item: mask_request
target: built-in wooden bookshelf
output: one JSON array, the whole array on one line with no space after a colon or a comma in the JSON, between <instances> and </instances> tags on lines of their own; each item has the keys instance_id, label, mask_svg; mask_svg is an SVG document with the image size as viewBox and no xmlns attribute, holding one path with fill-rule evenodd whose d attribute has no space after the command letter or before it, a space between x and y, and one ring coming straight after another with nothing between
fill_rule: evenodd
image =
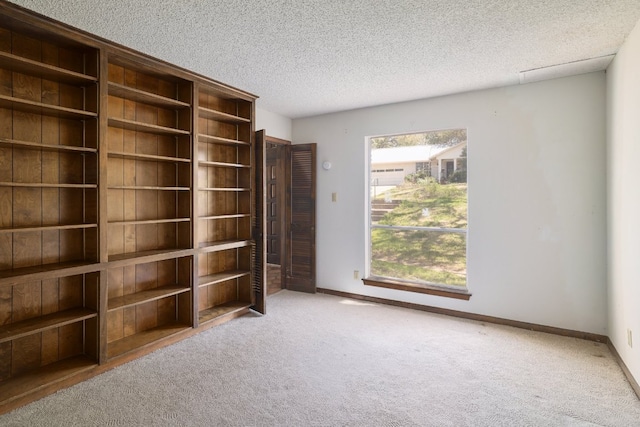
<instances>
[{"instance_id":1,"label":"built-in wooden bookshelf","mask_svg":"<svg viewBox=\"0 0 640 427\"><path fill-rule=\"evenodd\" d=\"M100 276L98 260L98 121L97 50L77 43L60 43L55 39L43 38L7 21L0 28L0 398L2 405L16 402L44 384L57 384L71 372L80 372L98 365L98 301Z\"/></svg>"},{"instance_id":2,"label":"built-in wooden bookshelf","mask_svg":"<svg viewBox=\"0 0 640 427\"><path fill-rule=\"evenodd\" d=\"M107 336L107 357L112 358L124 355L166 337L192 327L191 308L192 257L181 258L170 258L160 261L140 263L108 269Z\"/></svg>"},{"instance_id":3,"label":"built-in wooden bookshelf","mask_svg":"<svg viewBox=\"0 0 640 427\"><path fill-rule=\"evenodd\" d=\"M0 413L40 397L211 326L246 313L254 302L256 289L252 282L252 267L253 121L255 96L68 27L0 0Z\"/></svg>"},{"instance_id":4,"label":"built-in wooden bookshelf","mask_svg":"<svg viewBox=\"0 0 640 427\"><path fill-rule=\"evenodd\" d=\"M199 85L197 103L197 130L198 136L197 149L198 215L197 234L199 251L198 260L198 323L206 323L222 314L252 305L251 286L251 213L252 125L253 103L224 94L214 87Z\"/></svg>"},{"instance_id":5,"label":"built-in wooden bookshelf","mask_svg":"<svg viewBox=\"0 0 640 427\"><path fill-rule=\"evenodd\" d=\"M109 257L127 254L134 260L135 254L153 250L187 249L192 247L191 216L192 185L191 160L192 147L191 134L191 113L192 83L184 80L156 75L153 70L131 66L114 58L108 61L108 103L107 164L109 248Z\"/></svg>"}]
</instances>

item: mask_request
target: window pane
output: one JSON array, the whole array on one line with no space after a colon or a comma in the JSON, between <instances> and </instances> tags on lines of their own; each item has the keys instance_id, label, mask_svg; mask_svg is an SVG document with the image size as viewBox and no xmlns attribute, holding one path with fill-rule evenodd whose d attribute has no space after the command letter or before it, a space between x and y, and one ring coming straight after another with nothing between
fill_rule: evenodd
<instances>
[{"instance_id":1,"label":"window pane","mask_svg":"<svg viewBox=\"0 0 640 427\"><path fill-rule=\"evenodd\" d=\"M371 275L404 280L425 282L466 287L466 234L434 231L410 230L372 229L371 236L372 251L371 262Z\"/></svg>"},{"instance_id":2,"label":"window pane","mask_svg":"<svg viewBox=\"0 0 640 427\"><path fill-rule=\"evenodd\" d=\"M370 276L460 287L466 287L467 176L467 137L465 128L411 134L375 137L369 139L371 149L370 166L370 243Z\"/></svg>"}]
</instances>

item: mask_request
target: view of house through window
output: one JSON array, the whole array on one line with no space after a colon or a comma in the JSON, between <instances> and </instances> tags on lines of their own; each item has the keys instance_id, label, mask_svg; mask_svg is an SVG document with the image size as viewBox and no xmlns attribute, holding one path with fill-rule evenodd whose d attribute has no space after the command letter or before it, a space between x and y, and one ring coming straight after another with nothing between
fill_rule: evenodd
<instances>
[{"instance_id":1,"label":"view of house through window","mask_svg":"<svg viewBox=\"0 0 640 427\"><path fill-rule=\"evenodd\" d=\"M419 283L466 287L467 183L467 137L465 128L414 134L375 137L369 138L370 148L370 276Z\"/></svg>"}]
</instances>

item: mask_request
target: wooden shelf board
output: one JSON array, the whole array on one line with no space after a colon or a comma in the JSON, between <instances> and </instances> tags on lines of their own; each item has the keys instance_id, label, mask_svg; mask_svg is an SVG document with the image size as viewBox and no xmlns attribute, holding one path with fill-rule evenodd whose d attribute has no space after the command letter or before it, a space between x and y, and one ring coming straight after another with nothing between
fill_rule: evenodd
<instances>
[{"instance_id":1,"label":"wooden shelf board","mask_svg":"<svg viewBox=\"0 0 640 427\"><path fill-rule=\"evenodd\" d=\"M171 218L167 219L145 220L120 221L115 221L107 223L110 225L116 225L120 226L133 225L160 224L168 223L189 222L190 218Z\"/></svg>"},{"instance_id":2,"label":"wooden shelf board","mask_svg":"<svg viewBox=\"0 0 640 427\"><path fill-rule=\"evenodd\" d=\"M202 324L208 322L226 315L234 313L243 310L248 310L251 306L251 304L246 302L230 302L207 309L199 312L199 323Z\"/></svg>"},{"instance_id":3,"label":"wooden shelf board","mask_svg":"<svg viewBox=\"0 0 640 427\"><path fill-rule=\"evenodd\" d=\"M73 84L86 85L96 83L98 79L95 77L76 72L55 66L21 57L7 52L0 51L0 68L8 69L12 71L43 78L49 80Z\"/></svg>"},{"instance_id":4,"label":"wooden shelf board","mask_svg":"<svg viewBox=\"0 0 640 427\"><path fill-rule=\"evenodd\" d=\"M37 231L62 230L81 229L96 228L99 226L96 224L69 224L65 225L56 225L34 226L30 226L7 228L0 228L0 233L30 232Z\"/></svg>"},{"instance_id":5,"label":"wooden shelf board","mask_svg":"<svg viewBox=\"0 0 640 427\"><path fill-rule=\"evenodd\" d=\"M68 188L89 189L93 189L97 188L97 184L67 184L61 183L57 184L49 183L31 183L9 182L0 182L0 186L9 187L35 188Z\"/></svg>"},{"instance_id":6,"label":"wooden shelf board","mask_svg":"<svg viewBox=\"0 0 640 427\"><path fill-rule=\"evenodd\" d=\"M250 271L244 270L231 270L222 272L205 276L198 277L198 287L204 287L214 285L222 282L238 278L250 275Z\"/></svg>"},{"instance_id":7,"label":"wooden shelf board","mask_svg":"<svg viewBox=\"0 0 640 427\"><path fill-rule=\"evenodd\" d=\"M194 251L192 249L176 248L167 249L143 251L111 255L108 256L109 267L115 268L133 264L146 263L176 258L184 257L192 255Z\"/></svg>"},{"instance_id":8,"label":"wooden shelf board","mask_svg":"<svg viewBox=\"0 0 640 427\"><path fill-rule=\"evenodd\" d=\"M238 124L249 123L252 121L246 118L214 110L202 107L198 108L199 117L234 124Z\"/></svg>"},{"instance_id":9,"label":"wooden shelf board","mask_svg":"<svg viewBox=\"0 0 640 427\"><path fill-rule=\"evenodd\" d=\"M241 168L252 168L250 167L252 166L248 165L233 163L218 162L204 161L199 161L198 163L200 166L215 167Z\"/></svg>"},{"instance_id":10,"label":"wooden shelf board","mask_svg":"<svg viewBox=\"0 0 640 427\"><path fill-rule=\"evenodd\" d=\"M227 87L226 89L233 89L235 92L231 93L227 90L221 88L210 86L201 85L199 92L217 97L226 100L237 102L249 102L255 96L248 93L239 93L237 89Z\"/></svg>"},{"instance_id":11,"label":"wooden shelf board","mask_svg":"<svg viewBox=\"0 0 640 427\"><path fill-rule=\"evenodd\" d=\"M200 252L210 252L219 251L238 248L246 247L251 245L251 240L227 240L223 241L205 242L199 244Z\"/></svg>"},{"instance_id":12,"label":"wooden shelf board","mask_svg":"<svg viewBox=\"0 0 640 427\"><path fill-rule=\"evenodd\" d=\"M11 108L25 112L71 119L89 119L97 117L97 113L69 108L22 99L4 95L0 95L0 108Z\"/></svg>"},{"instance_id":13,"label":"wooden shelf board","mask_svg":"<svg viewBox=\"0 0 640 427\"><path fill-rule=\"evenodd\" d=\"M147 77L157 78L165 82L169 82L175 84L187 84L191 81L174 75L172 74L176 71L173 66L169 65L170 70L167 74L167 68L163 65L148 61L149 58L145 59L140 57L131 56L125 52L120 52L116 51L110 52L108 59L108 63L130 69L143 74Z\"/></svg>"},{"instance_id":14,"label":"wooden shelf board","mask_svg":"<svg viewBox=\"0 0 640 427\"><path fill-rule=\"evenodd\" d=\"M175 136L184 135L190 135L190 132L185 130L157 125L134 121L120 118L110 117L108 121L109 126L116 127L128 130L143 132L162 135L171 135Z\"/></svg>"},{"instance_id":15,"label":"wooden shelf board","mask_svg":"<svg viewBox=\"0 0 640 427\"><path fill-rule=\"evenodd\" d=\"M0 326L0 343L2 343L20 338L47 330L88 319L93 317L97 317L97 313L91 310L82 308L78 308L54 313L13 323Z\"/></svg>"},{"instance_id":16,"label":"wooden shelf board","mask_svg":"<svg viewBox=\"0 0 640 427\"><path fill-rule=\"evenodd\" d=\"M110 298L108 302L108 311L112 311L145 303L157 300L190 291L190 288L181 287L177 285L170 285L168 286L164 286L153 289L137 292L133 294Z\"/></svg>"},{"instance_id":17,"label":"wooden shelf board","mask_svg":"<svg viewBox=\"0 0 640 427\"><path fill-rule=\"evenodd\" d=\"M226 219L241 218L245 218L250 217L250 214L230 214L226 215L218 215L202 216L197 219L206 220L211 220Z\"/></svg>"},{"instance_id":18,"label":"wooden shelf board","mask_svg":"<svg viewBox=\"0 0 640 427\"><path fill-rule=\"evenodd\" d=\"M155 328L129 336L119 340L112 342L107 345L108 358L112 358L121 356L131 351L139 349L158 341L192 328L188 325L174 323Z\"/></svg>"},{"instance_id":19,"label":"wooden shelf board","mask_svg":"<svg viewBox=\"0 0 640 427\"><path fill-rule=\"evenodd\" d=\"M174 157L166 156L153 155L133 153L119 152L109 152L108 155L110 157L119 158L123 158L135 160L154 161L158 161L174 163L176 162L187 163L191 163L190 159Z\"/></svg>"},{"instance_id":20,"label":"wooden shelf board","mask_svg":"<svg viewBox=\"0 0 640 427\"><path fill-rule=\"evenodd\" d=\"M109 95L111 95L130 100L143 103L157 107L186 109L190 107L189 104L181 101L141 90L127 86L112 82L108 82L108 89Z\"/></svg>"},{"instance_id":21,"label":"wooden shelf board","mask_svg":"<svg viewBox=\"0 0 640 427\"><path fill-rule=\"evenodd\" d=\"M0 405L4 405L45 388L65 380L75 375L95 368L97 365L96 361L92 360L85 356L76 356L70 358L64 359L27 372L21 375L0 382Z\"/></svg>"},{"instance_id":22,"label":"wooden shelf board","mask_svg":"<svg viewBox=\"0 0 640 427\"><path fill-rule=\"evenodd\" d=\"M25 141L16 140L4 138L0 138L0 146L12 148L30 149L34 150L53 151L62 151L77 152L82 154L87 153L97 153L97 149L84 147L64 145L45 144Z\"/></svg>"},{"instance_id":23,"label":"wooden shelf board","mask_svg":"<svg viewBox=\"0 0 640 427\"><path fill-rule=\"evenodd\" d=\"M122 190L139 190L162 191L188 191L191 189L188 187L169 187L147 186L111 186L107 189Z\"/></svg>"},{"instance_id":24,"label":"wooden shelf board","mask_svg":"<svg viewBox=\"0 0 640 427\"><path fill-rule=\"evenodd\" d=\"M11 286L15 284L20 283L45 279L62 277L88 273L97 271L102 267L98 262L78 261L70 261L58 263L16 268L14 269L0 270L0 286Z\"/></svg>"},{"instance_id":25,"label":"wooden shelf board","mask_svg":"<svg viewBox=\"0 0 640 427\"><path fill-rule=\"evenodd\" d=\"M204 143L215 143L227 145L233 145L248 146L252 144L242 141L231 139L203 134L198 134L198 141Z\"/></svg>"},{"instance_id":26,"label":"wooden shelf board","mask_svg":"<svg viewBox=\"0 0 640 427\"><path fill-rule=\"evenodd\" d=\"M205 188L198 188L199 191L207 191L226 192L243 192L250 191L250 188L239 188L219 187L209 187Z\"/></svg>"}]
</instances>

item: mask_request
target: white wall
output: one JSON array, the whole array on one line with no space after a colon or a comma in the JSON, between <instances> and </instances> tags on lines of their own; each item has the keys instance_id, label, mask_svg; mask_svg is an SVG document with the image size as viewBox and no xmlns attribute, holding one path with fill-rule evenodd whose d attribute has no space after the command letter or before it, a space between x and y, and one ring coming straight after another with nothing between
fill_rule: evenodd
<instances>
[{"instance_id":1,"label":"white wall","mask_svg":"<svg viewBox=\"0 0 640 427\"><path fill-rule=\"evenodd\" d=\"M292 120L289 118L260 108L256 108L256 118L255 131L265 129L267 135L273 137L291 141L292 137Z\"/></svg>"},{"instance_id":2,"label":"white wall","mask_svg":"<svg viewBox=\"0 0 640 427\"><path fill-rule=\"evenodd\" d=\"M638 24L630 35L607 71L607 136L608 158L608 268L609 336L620 355L636 380L640 381L640 185L640 79L640 24ZM634 348L629 347L627 341L627 329L632 329L634 336Z\"/></svg>"},{"instance_id":3,"label":"white wall","mask_svg":"<svg viewBox=\"0 0 640 427\"><path fill-rule=\"evenodd\" d=\"M495 89L293 120L293 143L318 142L318 164L327 159L334 164L330 172L318 168L317 205L317 283L319 287L482 314L599 334L607 334L606 300L605 137L605 73L601 72L527 85ZM468 128L469 220L468 251L468 284L473 296L469 302L434 296L365 286L353 277L353 270L365 270L366 181L365 136L416 132L452 128ZM337 202L331 202L331 192L337 192Z\"/></svg>"}]
</instances>

